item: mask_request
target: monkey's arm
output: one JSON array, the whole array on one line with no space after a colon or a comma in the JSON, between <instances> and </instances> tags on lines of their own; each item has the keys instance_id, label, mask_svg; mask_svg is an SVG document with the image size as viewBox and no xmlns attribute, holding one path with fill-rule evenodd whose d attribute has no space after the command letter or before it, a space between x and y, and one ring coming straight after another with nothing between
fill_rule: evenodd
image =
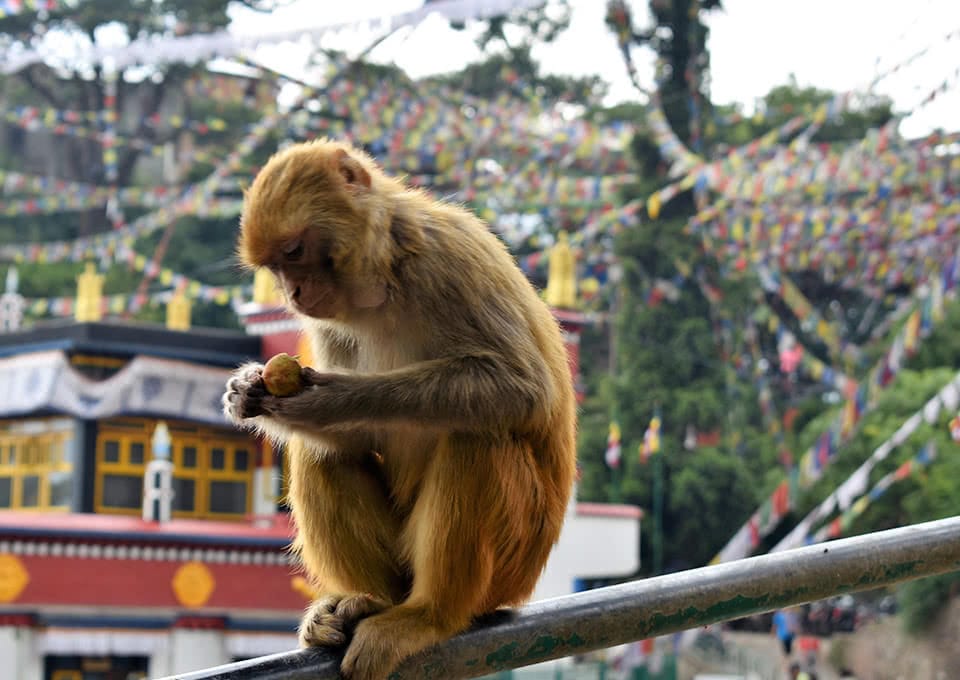
<instances>
[{"instance_id":1,"label":"monkey's arm","mask_svg":"<svg viewBox=\"0 0 960 680\"><path fill-rule=\"evenodd\" d=\"M478 351L447 358L430 360L392 371L376 374L343 374L303 372L310 386L299 394L289 397L262 396L259 406L266 418L296 429L316 430L335 429L345 426L409 423L452 429L487 430L494 428L511 429L522 426L529 427L546 414L552 390L545 365L538 359L531 365L521 366L494 352Z\"/></svg>"}]
</instances>

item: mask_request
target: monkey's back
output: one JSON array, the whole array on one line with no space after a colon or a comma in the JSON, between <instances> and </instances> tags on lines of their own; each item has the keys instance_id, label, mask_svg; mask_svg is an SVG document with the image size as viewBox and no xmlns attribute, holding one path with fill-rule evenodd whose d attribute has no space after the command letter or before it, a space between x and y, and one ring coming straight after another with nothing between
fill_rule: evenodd
<instances>
[{"instance_id":1,"label":"monkey's back","mask_svg":"<svg viewBox=\"0 0 960 680\"><path fill-rule=\"evenodd\" d=\"M576 466L576 404L568 356L557 320L501 241L480 221L463 208L434 202L420 209L425 238L421 261L411 275L424 278L413 288L432 292L429 299L414 301L419 314L434 318L424 326L438 328L443 335L437 346L482 349L490 346L502 352L522 370L544 370L542 410L502 451L491 451L496 474L511 477L502 484L507 496L490 510L497 543L504 546L497 558L497 584L486 609L519 602L529 597L560 532L574 482Z\"/></svg>"}]
</instances>

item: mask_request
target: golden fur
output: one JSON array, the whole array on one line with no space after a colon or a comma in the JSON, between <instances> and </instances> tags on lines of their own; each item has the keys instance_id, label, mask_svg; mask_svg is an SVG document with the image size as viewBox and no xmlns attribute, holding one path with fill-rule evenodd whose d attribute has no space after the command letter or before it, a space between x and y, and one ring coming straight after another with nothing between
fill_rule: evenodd
<instances>
[{"instance_id":1,"label":"golden fur","mask_svg":"<svg viewBox=\"0 0 960 680\"><path fill-rule=\"evenodd\" d=\"M575 473L575 403L566 353L556 321L500 241L472 214L457 206L440 203L384 174L370 157L344 144L324 140L291 147L271 157L246 194L239 241L239 257L250 267L270 267L279 278L288 303L311 337L318 370L303 369L308 388L294 397L274 398L264 392L258 363L239 368L223 401L229 418L288 445L290 460L289 500L298 532L295 546L310 577L323 594L307 613L300 631L302 644L349 644L341 670L355 680L382 680L401 659L467 628L475 616L528 599L559 534Z\"/></svg>"}]
</instances>

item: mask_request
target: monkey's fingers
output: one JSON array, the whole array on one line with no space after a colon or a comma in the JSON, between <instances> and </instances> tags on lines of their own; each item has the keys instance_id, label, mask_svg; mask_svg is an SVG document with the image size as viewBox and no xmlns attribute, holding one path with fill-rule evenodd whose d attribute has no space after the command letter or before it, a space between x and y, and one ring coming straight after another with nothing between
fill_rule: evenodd
<instances>
[{"instance_id":1,"label":"monkey's fingers","mask_svg":"<svg viewBox=\"0 0 960 680\"><path fill-rule=\"evenodd\" d=\"M310 367L301 367L301 379L305 385L327 385L331 380L331 374L327 373L322 373Z\"/></svg>"},{"instance_id":2,"label":"monkey's fingers","mask_svg":"<svg viewBox=\"0 0 960 680\"><path fill-rule=\"evenodd\" d=\"M239 410L242 418L246 419L264 415L266 412L263 405L263 400L266 396L266 390L254 387L250 389L245 393L240 395L239 404Z\"/></svg>"},{"instance_id":3,"label":"monkey's fingers","mask_svg":"<svg viewBox=\"0 0 960 680\"><path fill-rule=\"evenodd\" d=\"M388 602L365 593L344 597L337 605L335 613L344 620L347 629L352 629L362 619L382 611L389 606Z\"/></svg>"},{"instance_id":4,"label":"monkey's fingers","mask_svg":"<svg viewBox=\"0 0 960 680\"><path fill-rule=\"evenodd\" d=\"M347 637L344 617L336 613L338 605L343 601L341 595L327 595L316 600L309 608L301 623L298 633L300 645L304 647L315 646L340 646L346 643Z\"/></svg>"},{"instance_id":5,"label":"monkey's fingers","mask_svg":"<svg viewBox=\"0 0 960 680\"><path fill-rule=\"evenodd\" d=\"M246 384L241 378L233 378L228 382L227 389L222 399L226 414L236 420L246 419L256 417L264 413L262 402L267 392L262 386Z\"/></svg>"}]
</instances>

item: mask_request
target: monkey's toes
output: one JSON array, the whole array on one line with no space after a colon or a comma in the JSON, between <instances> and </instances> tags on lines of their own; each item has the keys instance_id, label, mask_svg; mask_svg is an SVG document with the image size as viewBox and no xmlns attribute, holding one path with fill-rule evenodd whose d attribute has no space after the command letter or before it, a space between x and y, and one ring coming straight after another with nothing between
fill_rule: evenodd
<instances>
[{"instance_id":1,"label":"monkey's toes","mask_svg":"<svg viewBox=\"0 0 960 680\"><path fill-rule=\"evenodd\" d=\"M342 646L352 633L359 621L386 608L388 603L366 594L344 595L330 595L322 597L314 602L308 610L299 629L300 646Z\"/></svg>"},{"instance_id":2,"label":"monkey's toes","mask_svg":"<svg viewBox=\"0 0 960 680\"><path fill-rule=\"evenodd\" d=\"M341 599L336 607L335 614L344 620L348 630L352 631L360 620L384 610L390 605L386 602L367 594L355 594Z\"/></svg>"},{"instance_id":3,"label":"monkey's toes","mask_svg":"<svg viewBox=\"0 0 960 680\"><path fill-rule=\"evenodd\" d=\"M326 607L323 602L317 602L310 608L300 624L298 635L300 647L323 646L343 646L346 642L347 636L343 629L343 619L333 613L333 607Z\"/></svg>"}]
</instances>

